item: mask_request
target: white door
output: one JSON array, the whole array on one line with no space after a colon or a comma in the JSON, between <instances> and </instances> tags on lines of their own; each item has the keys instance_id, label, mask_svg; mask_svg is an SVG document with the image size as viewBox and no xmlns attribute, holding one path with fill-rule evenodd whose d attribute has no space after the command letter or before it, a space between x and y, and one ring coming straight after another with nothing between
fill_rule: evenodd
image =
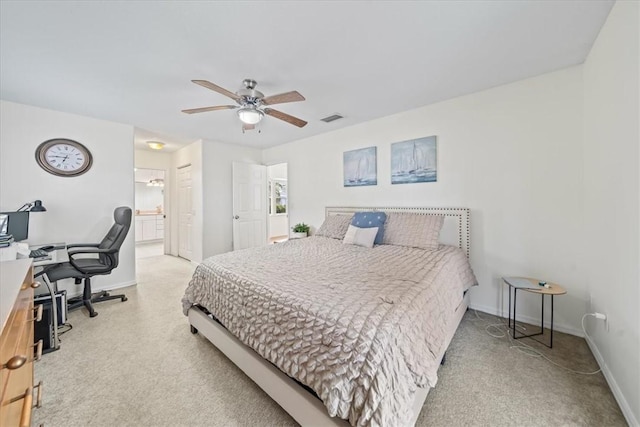
<instances>
[{"instance_id":1,"label":"white door","mask_svg":"<svg viewBox=\"0 0 640 427\"><path fill-rule=\"evenodd\" d=\"M178 169L178 212L179 222L178 245L178 255L191 261L193 253L192 237L193 223L193 217L195 213L193 210L192 191L191 164Z\"/></svg>"},{"instance_id":2,"label":"white door","mask_svg":"<svg viewBox=\"0 0 640 427\"><path fill-rule=\"evenodd\" d=\"M233 167L233 246L234 250L267 245L267 173L266 166L234 162Z\"/></svg>"}]
</instances>

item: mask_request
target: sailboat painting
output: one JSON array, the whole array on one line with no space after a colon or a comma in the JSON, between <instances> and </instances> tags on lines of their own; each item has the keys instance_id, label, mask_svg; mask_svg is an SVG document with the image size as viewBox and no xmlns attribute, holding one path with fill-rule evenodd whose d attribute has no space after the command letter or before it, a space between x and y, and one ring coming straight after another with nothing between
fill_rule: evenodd
<instances>
[{"instance_id":1,"label":"sailboat painting","mask_svg":"<svg viewBox=\"0 0 640 427\"><path fill-rule=\"evenodd\" d=\"M415 183L426 182L437 182L437 159L436 136L430 136L412 140L404 141L391 144L391 184L398 184Z\"/></svg>"},{"instance_id":2,"label":"sailboat painting","mask_svg":"<svg viewBox=\"0 0 640 427\"><path fill-rule=\"evenodd\" d=\"M343 153L343 165L344 187L366 186L377 185L377 147L370 147L361 149L349 151Z\"/></svg>"}]
</instances>

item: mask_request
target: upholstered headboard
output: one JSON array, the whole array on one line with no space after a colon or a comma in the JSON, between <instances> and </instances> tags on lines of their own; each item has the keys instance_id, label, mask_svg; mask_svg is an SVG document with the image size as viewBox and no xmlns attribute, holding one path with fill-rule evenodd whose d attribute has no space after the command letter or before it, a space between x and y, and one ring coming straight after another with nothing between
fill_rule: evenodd
<instances>
[{"instance_id":1,"label":"upholstered headboard","mask_svg":"<svg viewBox=\"0 0 640 427\"><path fill-rule=\"evenodd\" d=\"M440 242L446 244L459 247L464 250L468 258L470 253L470 209L466 208L439 208L417 207L413 208L405 207L325 207L325 216L334 215L352 215L356 212L367 211L379 211L387 213L410 213L424 215L441 215L445 217L444 224L440 234Z\"/></svg>"}]
</instances>

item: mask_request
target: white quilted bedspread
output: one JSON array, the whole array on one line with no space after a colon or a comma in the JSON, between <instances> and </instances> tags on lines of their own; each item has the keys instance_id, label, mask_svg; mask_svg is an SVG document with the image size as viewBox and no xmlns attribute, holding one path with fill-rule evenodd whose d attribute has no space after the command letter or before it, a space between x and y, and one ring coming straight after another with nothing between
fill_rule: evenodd
<instances>
[{"instance_id":1,"label":"white quilted bedspread","mask_svg":"<svg viewBox=\"0 0 640 427\"><path fill-rule=\"evenodd\" d=\"M437 380L438 358L442 355L450 323L466 289L477 283L463 250L443 245L435 251L380 244L372 249L343 244L338 240L321 237L311 237L263 247L227 253L206 259L196 270L183 298L183 309L185 314L191 305L198 304L206 308L234 335L284 372L314 390L324 403L330 415L346 419L353 425L399 426L408 423L416 387L433 387Z\"/></svg>"}]
</instances>

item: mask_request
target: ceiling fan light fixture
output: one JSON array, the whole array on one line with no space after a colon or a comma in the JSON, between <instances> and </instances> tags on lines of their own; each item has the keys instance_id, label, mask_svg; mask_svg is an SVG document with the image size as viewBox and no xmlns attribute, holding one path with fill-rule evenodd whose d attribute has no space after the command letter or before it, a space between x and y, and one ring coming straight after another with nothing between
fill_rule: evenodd
<instances>
[{"instance_id":1,"label":"ceiling fan light fixture","mask_svg":"<svg viewBox=\"0 0 640 427\"><path fill-rule=\"evenodd\" d=\"M239 118L244 124L254 125L258 123L263 119L264 113L252 106L247 106L240 108L237 112Z\"/></svg>"},{"instance_id":2,"label":"ceiling fan light fixture","mask_svg":"<svg viewBox=\"0 0 640 427\"><path fill-rule=\"evenodd\" d=\"M157 141L147 141L147 144L151 149L156 150L162 150L165 144L161 142Z\"/></svg>"}]
</instances>

